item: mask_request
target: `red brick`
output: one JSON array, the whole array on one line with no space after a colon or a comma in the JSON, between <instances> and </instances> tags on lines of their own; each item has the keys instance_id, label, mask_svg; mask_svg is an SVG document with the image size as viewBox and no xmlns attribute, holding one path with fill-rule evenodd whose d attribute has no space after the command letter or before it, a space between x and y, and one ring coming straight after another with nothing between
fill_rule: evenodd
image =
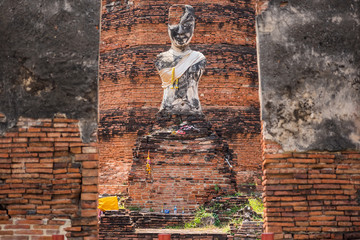
<instances>
[{"instance_id":1,"label":"red brick","mask_svg":"<svg viewBox=\"0 0 360 240\"><path fill-rule=\"evenodd\" d=\"M65 168L61 168L63 169L59 169L53 170L53 174L60 174L67 173L67 169Z\"/></svg>"},{"instance_id":2,"label":"red brick","mask_svg":"<svg viewBox=\"0 0 360 240\"><path fill-rule=\"evenodd\" d=\"M35 132L37 133L25 132L23 133L19 133L19 137L46 137L46 133L39 133Z\"/></svg>"},{"instance_id":3,"label":"red brick","mask_svg":"<svg viewBox=\"0 0 360 240\"><path fill-rule=\"evenodd\" d=\"M96 147L82 147L82 153L89 154L94 154L98 153L98 151Z\"/></svg>"},{"instance_id":4,"label":"red brick","mask_svg":"<svg viewBox=\"0 0 360 240\"><path fill-rule=\"evenodd\" d=\"M95 217L99 214L97 214L97 209L88 209L90 210L86 209L86 210L84 209L82 210L81 211L81 216L84 217Z\"/></svg>"},{"instance_id":5,"label":"red brick","mask_svg":"<svg viewBox=\"0 0 360 240\"><path fill-rule=\"evenodd\" d=\"M6 138L0 137L0 143L11 143L12 142L12 138Z\"/></svg>"},{"instance_id":6,"label":"red brick","mask_svg":"<svg viewBox=\"0 0 360 240\"><path fill-rule=\"evenodd\" d=\"M53 166L53 164L51 163L27 163L25 164L26 168L52 168Z\"/></svg>"},{"instance_id":7,"label":"red brick","mask_svg":"<svg viewBox=\"0 0 360 240\"><path fill-rule=\"evenodd\" d=\"M82 193L81 196L81 200L85 200L83 201L90 200L97 200L98 196L98 194L96 193Z\"/></svg>"},{"instance_id":8,"label":"red brick","mask_svg":"<svg viewBox=\"0 0 360 240\"><path fill-rule=\"evenodd\" d=\"M78 154L82 152L82 151L81 147L71 147L70 150L71 154L72 153Z\"/></svg>"},{"instance_id":9,"label":"red brick","mask_svg":"<svg viewBox=\"0 0 360 240\"><path fill-rule=\"evenodd\" d=\"M6 137L17 137L18 136L18 132L6 132L4 136L4 137L8 138Z\"/></svg>"},{"instance_id":10,"label":"red brick","mask_svg":"<svg viewBox=\"0 0 360 240\"><path fill-rule=\"evenodd\" d=\"M61 220L49 220L48 223L50 225L64 225L66 222L67 221Z\"/></svg>"},{"instance_id":11,"label":"red brick","mask_svg":"<svg viewBox=\"0 0 360 240\"><path fill-rule=\"evenodd\" d=\"M78 168L68 168L68 172L71 173L80 173L80 169Z\"/></svg>"},{"instance_id":12,"label":"red brick","mask_svg":"<svg viewBox=\"0 0 360 240\"><path fill-rule=\"evenodd\" d=\"M98 162L96 161L84 161L83 164L83 168L87 168L91 169L98 168Z\"/></svg>"},{"instance_id":13,"label":"red brick","mask_svg":"<svg viewBox=\"0 0 360 240\"><path fill-rule=\"evenodd\" d=\"M56 140L54 138L50 137L43 137L38 140L41 142L53 142Z\"/></svg>"},{"instance_id":14,"label":"red brick","mask_svg":"<svg viewBox=\"0 0 360 240\"><path fill-rule=\"evenodd\" d=\"M55 138L55 142L81 142L81 139L80 138L72 137L74 138L70 137L63 137L61 138Z\"/></svg>"},{"instance_id":15,"label":"red brick","mask_svg":"<svg viewBox=\"0 0 360 240\"><path fill-rule=\"evenodd\" d=\"M97 185L98 183L98 178L96 177L84 177L83 179L82 177L83 185Z\"/></svg>"},{"instance_id":16,"label":"red brick","mask_svg":"<svg viewBox=\"0 0 360 240\"><path fill-rule=\"evenodd\" d=\"M13 235L14 232L12 231L1 231L0 229L0 235Z\"/></svg>"},{"instance_id":17,"label":"red brick","mask_svg":"<svg viewBox=\"0 0 360 240\"><path fill-rule=\"evenodd\" d=\"M265 159L280 158L291 158L293 156L292 153L286 153L282 154L265 154L264 157Z\"/></svg>"},{"instance_id":18,"label":"red brick","mask_svg":"<svg viewBox=\"0 0 360 240\"><path fill-rule=\"evenodd\" d=\"M80 161L88 160L89 161L98 160L98 154L79 154L75 156L75 160Z\"/></svg>"},{"instance_id":19,"label":"red brick","mask_svg":"<svg viewBox=\"0 0 360 240\"><path fill-rule=\"evenodd\" d=\"M54 157L65 157L69 155L68 151L62 151L60 152L56 152L54 153Z\"/></svg>"},{"instance_id":20,"label":"red brick","mask_svg":"<svg viewBox=\"0 0 360 240\"><path fill-rule=\"evenodd\" d=\"M43 235L43 231L41 230L17 230L16 229L15 234L20 234L35 235Z\"/></svg>"},{"instance_id":21,"label":"red brick","mask_svg":"<svg viewBox=\"0 0 360 240\"><path fill-rule=\"evenodd\" d=\"M330 221L335 220L335 216L312 216L308 219L311 221Z\"/></svg>"},{"instance_id":22,"label":"red brick","mask_svg":"<svg viewBox=\"0 0 360 240\"><path fill-rule=\"evenodd\" d=\"M312 153L314 154L309 154L308 157L311 158L320 158L324 159L325 158L330 159L335 158L335 154L319 153Z\"/></svg>"},{"instance_id":23,"label":"red brick","mask_svg":"<svg viewBox=\"0 0 360 240\"><path fill-rule=\"evenodd\" d=\"M71 144L70 142L70 147L79 147L85 146L89 145L81 142L72 142Z\"/></svg>"},{"instance_id":24,"label":"red brick","mask_svg":"<svg viewBox=\"0 0 360 240\"><path fill-rule=\"evenodd\" d=\"M346 228L334 227L324 227L321 229L325 232L346 232L347 230Z\"/></svg>"},{"instance_id":25,"label":"red brick","mask_svg":"<svg viewBox=\"0 0 360 240\"><path fill-rule=\"evenodd\" d=\"M21 179L6 179L6 183L21 183L24 181Z\"/></svg>"},{"instance_id":26,"label":"red brick","mask_svg":"<svg viewBox=\"0 0 360 240\"><path fill-rule=\"evenodd\" d=\"M30 225L22 225L16 224L18 225L8 225L4 226L4 229L30 229Z\"/></svg>"},{"instance_id":27,"label":"red brick","mask_svg":"<svg viewBox=\"0 0 360 240\"><path fill-rule=\"evenodd\" d=\"M94 201L81 201L81 207L84 209L90 209L88 208L92 209L97 208L97 204L96 201L92 200Z\"/></svg>"},{"instance_id":28,"label":"red brick","mask_svg":"<svg viewBox=\"0 0 360 240\"><path fill-rule=\"evenodd\" d=\"M24 196L24 198L31 199L37 199L46 200L50 200L52 198L51 195L34 195L28 194Z\"/></svg>"},{"instance_id":29,"label":"red brick","mask_svg":"<svg viewBox=\"0 0 360 240\"><path fill-rule=\"evenodd\" d=\"M38 155L38 153L12 153L11 152L10 157L15 158L28 158L37 157ZM14 159L13 160L14 162Z\"/></svg>"},{"instance_id":30,"label":"red brick","mask_svg":"<svg viewBox=\"0 0 360 240\"><path fill-rule=\"evenodd\" d=\"M317 161L316 159L312 159L310 158L306 159L298 158L290 158L286 161L293 163L303 163L307 164L316 163Z\"/></svg>"},{"instance_id":31,"label":"red brick","mask_svg":"<svg viewBox=\"0 0 360 240\"><path fill-rule=\"evenodd\" d=\"M27 168L26 171L28 173L52 173L53 170L49 168Z\"/></svg>"},{"instance_id":32,"label":"red brick","mask_svg":"<svg viewBox=\"0 0 360 240\"><path fill-rule=\"evenodd\" d=\"M29 132L41 132L41 128L30 127L26 130Z\"/></svg>"},{"instance_id":33,"label":"red brick","mask_svg":"<svg viewBox=\"0 0 360 240\"><path fill-rule=\"evenodd\" d=\"M53 127L58 128L65 128L69 125L66 123L55 123L54 122Z\"/></svg>"},{"instance_id":34,"label":"red brick","mask_svg":"<svg viewBox=\"0 0 360 240\"><path fill-rule=\"evenodd\" d=\"M7 153L0 153L0 158L8 158L9 156L9 154Z\"/></svg>"},{"instance_id":35,"label":"red brick","mask_svg":"<svg viewBox=\"0 0 360 240\"><path fill-rule=\"evenodd\" d=\"M98 170L96 169L83 169L82 171L82 175L83 177L87 177L98 176Z\"/></svg>"},{"instance_id":36,"label":"red brick","mask_svg":"<svg viewBox=\"0 0 360 240\"><path fill-rule=\"evenodd\" d=\"M52 147L29 147L26 149L30 152L53 152L54 150L54 148Z\"/></svg>"},{"instance_id":37,"label":"red brick","mask_svg":"<svg viewBox=\"0 0 360 240\"><path fill-rule=\"evenodd\" d=\"M60 138L61 137L61 133L55 132L48 132L47 135L47 137L52 138L52 141L55 141L55 138Z\"/></svg>"},{"instance_id":38,"label":"red brick","mask_svg":"<svg viewBox=\"0 0 360 240\"><path fill-rule=\"evenodd\" d=\"M27 212L27 210L8 210L8 214L11 216L12 215L25 215Z\"/></svg>"},{"instance_id":39,"label":"red brick","mask_svg":"<svg viewBox=\"0 0 360 240\"><path fill-rule=\"evenodd\" d=\"M53 143L49 142L32 142L34 143L29 143L29 147L52 147L53 145Z\"/></svg>"},{"instance_id":40,"label":"red brick","mask_svg":"<svg viewBox=\"0 0 360 240\"><path fill-rule=\"evenodd\" d=\"M86 193L93 192L97 193L98 191L98 187L95 185L87 185L89 186L83 185L82 188L82 192Z\"/></svg>"},{"instance_id":41,"label":"red brick","mask_svg":"<svg viewBox=\"0 0 360 240\"><path fill-rule=\"evenodd\" d=\"M66 174L57 174L56 173L55 178L81 178L81 174L79 173L68 173Z\"/></svg>"},{"instance_id":42,"label":"red brick","mask_svg":"<svg viewBox=\"0 0 360 240\"><path fill-rule=\"evenodd\" d=\"M83 229L80 227L70 227L63 229L66 231L75 232L79 232Z\"/></svg>"},{"instance_id":43,"label":"red brick","mask_svg":"<svg viewBox=\"0 0 360 240\"><path fill-rule=\"evenodd\" d=\"M42 224L42 220L18 220L17 219L16 224Z\"/></svg>"},{"instance_id":44,"label":"red brick","mask_svg":"<svg viewBox=\"0 0 360 240\"><path fill-rule=\"evenodd\" d=\"M33 236L32 235L31 240L52 240L53 239L52 236Z\"/></svg>"},{"instance_id":45,"label":"red brick","mask_svg":"<svg viewBox=\"0 0 360 240\"><path fill-rule=\"evenodd\" d=\"M54 118L53 121L55 123L76 123L80 121L76 119L58 118Z\"/></svg>"},{"instance_id":46,"label":"red brick","mask_svg":"<svg viewBox=\"0 0 360 240\"><path fill-rule=\"evenodd\" d=\"M77 128L73 128L68 127L64 128L55 128L55 131L58 132L79 132L79 129Z\"/></svg>"}]
</instances>

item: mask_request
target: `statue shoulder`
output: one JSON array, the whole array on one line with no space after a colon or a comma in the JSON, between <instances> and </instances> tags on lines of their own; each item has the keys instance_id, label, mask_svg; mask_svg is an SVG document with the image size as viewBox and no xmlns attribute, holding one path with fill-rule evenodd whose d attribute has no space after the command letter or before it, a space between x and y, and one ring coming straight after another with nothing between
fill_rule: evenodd
<instances>
[{"instance_id":1,"label":"statue shoulder","mask_svg":"<svg viewBox=\"0 0 360 240\"><path fill-rule=\"evenodd\" d=\"M193 51L194 55L195 54L200 58L202 58L206 60L206 58L202 53L197 51Z\"/></svg>"},{"instance_id":2,"label":"statue shoulder","mask_svg":"<svg viewBox=\"0 0 360 240\"><path fill-rule=\"evenodd\" d=\"M155 62L155 65L158 71L159 71L164 68L168 68L173 67L180 61L182 57L174 55L171 51L165 51L167 52L163 52L157 55Z\"/></svg>"},{"instance_id":3,"label":"statue shoulder","mask_svg":"<svg viewBox=\"0 0 360 240\"><path fill-rule=\"evenodd\" d=\"M193 52L193 53L196 57L198 59L196 65L200 67L200 69L204 69L206 65L207 61L205 56L200 52L196 51Z\"/></svg>"},{"instance_id":4,"label":"statue shoulder","mask_svg":"<svg viewBox=\"0 0 360 240\"><path fill-rule=\"evenodd\" d=\"M165 51L167 52L163 52L157 55L156 57L156 61L162 60L168 56L169 56L169 51Z\"/></svg>"},{"instance_id":5,"label":"statue shoulder","mask_svg":"<svg viewBox=\"0 0 360 240\"><path fill-rule=\"evenodd\" d=\"M159 71L165 68L168 68L176 66L176 65L185 55L175 55L169 50L170 51L163 52L157 55L155 62L155 65L158 71ZM206 60L205 56L200 52L196 51L191 51L190 55L192 56L186 55L188 56L193 59L196 59L196 62L200 64L198 65L204 65L205 67Z\"/></svg>"},{"instance_id":6,"label":"statue shoulder","mask_svg":"<svg viewBox=\"0 0 360 240\"><path fill-rule=\"evenodd\" d=\"M159 54L158 54L155 60L155 65L158 71L162 70L161 69L169 67L174 60L174 58L170 52L168 51L164 52L163 52Z\"/></svg>"}]
</instances>

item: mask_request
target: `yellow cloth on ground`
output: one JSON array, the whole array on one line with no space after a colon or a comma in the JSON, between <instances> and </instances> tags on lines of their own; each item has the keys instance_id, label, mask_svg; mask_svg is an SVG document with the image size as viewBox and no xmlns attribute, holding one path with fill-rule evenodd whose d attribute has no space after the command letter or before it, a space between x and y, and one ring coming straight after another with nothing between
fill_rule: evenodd
<instances>
[{"instance_id":1,"label":"yellow cloth on ground","mask_svg":"<svg viewBox=\"0 0 360 240\"><path fill-rule=\"evenodd\" d=\"M106 212L104 211L119 210L118 201L117 197L115 196L110 196L112 197L108 197L100 198L98 201L98 207L101 211Z\"/></svg>"}]
</instances>

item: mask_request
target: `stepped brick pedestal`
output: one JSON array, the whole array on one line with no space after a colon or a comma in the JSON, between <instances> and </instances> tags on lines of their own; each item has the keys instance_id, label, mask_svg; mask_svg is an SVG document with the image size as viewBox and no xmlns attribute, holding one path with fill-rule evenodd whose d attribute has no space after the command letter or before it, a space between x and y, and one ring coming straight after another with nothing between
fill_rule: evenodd
<instances>
[{"instance_id":1,"label":"stepped brick pedestal","mask_svg":"<svg viewBox=\"0 0 360 240\"><path fill-rule=\"evenodd\" d=\"M208 201L218 194L230 194L235 192L235 174L230 166L233 162L231 152L224 141L215 134L211 129L211 125L202 117L166 116L168 117L161 116L158 120L151 133L138 139L137 146L134 150L134 158L129 179L129 185L130 205L137 206L144 208L152 208L158 211L162 208L172 210L177 206L178 212L192 210ZM148 152L150 157L151 173L146 172L146 167Z\"/></svg>"}]
</instances>

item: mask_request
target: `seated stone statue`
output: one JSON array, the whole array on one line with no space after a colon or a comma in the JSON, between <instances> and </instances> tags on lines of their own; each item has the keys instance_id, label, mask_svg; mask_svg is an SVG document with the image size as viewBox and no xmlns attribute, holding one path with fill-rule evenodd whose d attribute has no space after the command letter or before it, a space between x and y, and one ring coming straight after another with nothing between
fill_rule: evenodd
<instances>
[{"instance_id":1,"label":"seated stone statue","mask_svg":"<svg viewBox=\"0 0 360 240\"><path fill-rule=\"evenodd\" d=\"M169 50L158 55L155 63L156 67L159 72L162 82L162 86L164 90L163 94L163 98L159 112L164 114L187 115L202 115L202 110L198 95L198 86L199 80L203 73L206 65L206 60L203 54L199 52L191 50L188 46L193 35L195 24L195 18L193 6L185 5L173 5L169 11L169 20L168 31L172 44Z\"/></svg>"}]
</instances>

